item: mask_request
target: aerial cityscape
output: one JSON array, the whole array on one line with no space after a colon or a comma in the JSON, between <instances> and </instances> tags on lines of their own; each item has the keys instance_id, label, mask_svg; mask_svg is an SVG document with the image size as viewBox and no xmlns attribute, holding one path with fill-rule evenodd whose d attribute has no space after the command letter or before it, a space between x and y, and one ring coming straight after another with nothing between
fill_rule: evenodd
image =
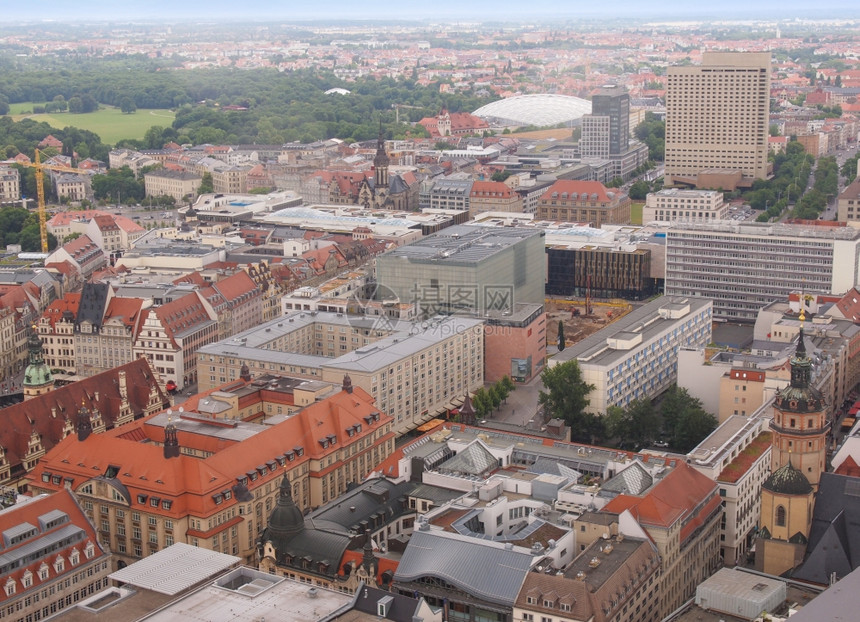
<instances>
[{"instance_id":1,"label":"aerial cityscape","mask_svg":"<svg viewBox=\"0 0 860 622\"><path fill-rule=\"evenodd\" d=\"M614 7L506 2L414 6L375 2L251 7L213 0L126 6L98 0L80 6L52 1L4 7L0 37L0 622L82 621L329 622L809 622L856 619L860 588L860 19L850 3L617 3Z\"/></svg>"}]
</instances>

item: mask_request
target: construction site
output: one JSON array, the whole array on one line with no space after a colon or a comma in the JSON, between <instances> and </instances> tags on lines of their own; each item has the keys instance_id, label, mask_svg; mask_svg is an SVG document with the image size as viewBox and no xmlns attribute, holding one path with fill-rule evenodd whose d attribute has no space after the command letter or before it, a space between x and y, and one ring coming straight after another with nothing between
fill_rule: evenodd
<instances>
[{"instance_id":1,"label":"construction site","mask_svg":"<svg viewBox=\"0 0 860 622\"><path fill-rule=\"evenodd\" d=\"M595 301L588 297L581 299L558 298L546 298L545 306L547 313L547 345L551 347L558 344L558 329L559 319L563 322L566 347L573 345L629 313L633 308L631 303L620 299Z\"/></svg>"}]
</instances>

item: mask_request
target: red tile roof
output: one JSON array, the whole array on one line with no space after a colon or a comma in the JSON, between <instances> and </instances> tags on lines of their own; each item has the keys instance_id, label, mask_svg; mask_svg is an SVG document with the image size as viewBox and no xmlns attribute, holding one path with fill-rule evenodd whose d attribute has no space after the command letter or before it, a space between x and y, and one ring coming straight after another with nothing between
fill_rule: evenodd
<instances>
[{"instance_id":1,"label":"red tile roof","mask_svg":"<svg viewBox=\"0 0 860 622\"><path fill-rule=\"evenodd\" d=\"M853 477L860 477L860 465L857 464L853 457L849 455L834 471L837 474Z\"/></svg>"},{"instance_id":2,"label":"red tile roof","mask_svg":"<svg viewBox=\"0 0 860 622\"><path fill-rule=\"evenodd\" d=\"M232 487L238 478L298 446L303 448L303 455L295 457L295 464L314 461L320 463L328 456L336 457L349 444L373 438L379 428L391 422L391 417L378 411L371 397L359 387L351 393L343 391L309 406L292 416L241 441L207 434L205 429L198 431L177 430L179 446L194 449L206 458L181 453L177 458L165 459L160 444L164 439L164 427L149 423L149 417L102 434L91 435L81 443L74 434L60 442L37 466L30 477L42 487L50 486L42 480L42 472L60 473L65 477L74 477L74 487L105 472L110 464L122 466L117 477L129 491L131 506L141 505L138 494L173 500L171 510L161 512L172 517L192 513L198 516L208 516L236 502L235 498L218 506L212 495ZM274 469L248 486L253 488L281 477L280 469ZM322 477L340 465L336 458L332 465L311 473L311 477ZM366 418L373 413L379 413L379 422L369 423ZM337 442L323 446L319 440L336 438ZM182 418L194 418L194 412L186 411ZM393 438L392 432L373 443ZM194 402L189 400L183 406L193 407Z\"/></svg>"},{"instance_id":3,"label":"red tile roof","mask_svg":"<svg viewBox=\"0 0 860 622\"><path fill-rule=\"evenodd\" d=\"M77 314L81 297L81 293L67 293L63 299L56 300L49 305L43 313L41 317L50 323L51 327L54 328L57 321L62 319L64 313L68 311L72 313L74 318Z\"/></svg>"},{"instance_id":4,"label":"red tile roof","mask_svg":"<svg viewBox=\"0 0 860 622\"><path fill-rule=\"evenodd\" d=\"M665 528L669 527L678 520L689 520L682 529L681 537L683 541L690 525L709 513L710 507L714 501L719 505L719 498L716 494L717 486L714 482L685 463L677 460L673 470L641 497L622 494L616 497L605 506L602 511L612 513L620 513L628 509L640 523ZM697 507L707 501L706 507L696 512Z\"/></svg>"},{"instance_id":5,"label":"red tile roof","mask_svg":"<svg viewBox=\"0 0 860 622\"><path fill-rule=\"evenodd\" d=\"M244 270L239 270L230 276L215 282L214 287L228 302L236 304L242 301L262 295L256 284L250 276Z\"/></svg>"},{"instance_id":6,"label":"red tile roof","mask_svg":"<svg viewBox=\"0 0 860 622\"><path fill-rule=\"evenodd\" d=\"M551 186L547 189L541 197L541 201L551 199L553 193L558 193L558 197L563 193L571 194L577 193L581 198L584 193L588 195L597 194L597 202L611 203L619 198L623 194L621 192L608 189L601 183L597 181L558 180ZM612 191L615 196L611 199L607 193Z\"/></svg>"},{"instance_id":7,"label":"red tile roof","mask_svg":"<svg viewBox=\"0 0 860 622\"><path fill-rule=\"evenodd\" d=\"M211 320L208 312L196 293L190 293L185 296L156 308L154 312L159 319L167 334L173 341L177 335Z\"/></svg>"},{"instance_id":8,"label":"red tile roof","mask_svg":"<svg viewBox=\"0 0 860 622\"><path fill-rule=\"evenodd\" d=\"M113 369L58 388L36 397L0 410L0 417L5 422L0 428L0 444L6 452L5 456L12 467L12 477L23 475L24 469L23 461L26 455L31 434L38 433L44 450L48 451L64 438L64 430L67 418L74 424L79 408L84 407L91 411L97 408L107 428L111 428L122 412L124 400L120 390L120 375L123 371L125 375L127 405L135 416L140 416L148 410L151 393L156 392L158 403L166 405L169 401L159 386L147 359L140 358Z\"/></svg>"},{"instance_id":9,"label":"red tile roof","mask_svg":"<svg viewBox=\"0 0 860 622\"><path fill-rule=\"evenodd\" d=\"M124 325L132 331L133 338L136 338L142 325L142 318L143 300L136 298L113 297L108 304L103 320L104 323L113 318L117 318L121 319Z\"/></svg>"},{"instance_id":10,"label":"red tile roof","mask_svg":"<svg viewBox=\"0 0 860 622\"><path fill-rule=\"evenodd\" d=\"M490 181L477 181L473 182L470 194L471 197L483 197L510 198L514 196L513 190L506 184L502 182Z\"/></svg>"}]
</instances>

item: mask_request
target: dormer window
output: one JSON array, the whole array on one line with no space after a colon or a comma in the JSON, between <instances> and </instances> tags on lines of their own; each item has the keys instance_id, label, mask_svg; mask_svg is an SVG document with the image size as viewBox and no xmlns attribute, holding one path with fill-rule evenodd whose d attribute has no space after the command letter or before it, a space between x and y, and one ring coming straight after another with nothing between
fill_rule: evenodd
<instances>
[{"instance_id":1,"label":"dormer window","mask_svg":"<svg viewBox=\"0 0 860 622\"><path fill-rule=\"evenodd\" d=\"M13 596L16 592L16 584L15 580L10 577L5 584L4 588L7 596Z\"/></svg>"},{"instance_id":2,"label":"dormer window","mask_svg":"<svg viewBox=\"0 0 860 622\"><path fill-rule=\"evenodd\" d=\"M223 501L223 495L219 493L214 495L213 494L213 499L216 505L220 505Z\"/></svg>"},{"instance_id":3,"label":"dormer window","mask_svg":"<svg viewBox=\"0 0 860 622\"><path fill-rule=\"evenodd\" d=\"M49 576L49 568L47 564L43 562L38 571L39 577L41 581L47 580Z\"/></svg>"},{"instance_id":4,"label":"dormer window","mask_svg":"<svg viewBox=\"0 0 860 622\"><path fill-rule=\"evenodd\" d=\"M76 565L79 563L80 559L80 555L79 551L75 548L76 549L73 549L69 556L69 560L72 565Z\"/></svg>"},{"instance_id":5,"label":"dormer window","mask_svg":"<svg viewBox=\"0 0 860 622\"><path fill-rule=\"evenodd\" d=\"M159 507L159 505L161 501L161 499L156 497L152 497L150 500L150 505L155 508Z\"/></svg>"},{"instance_id":6,"label":"dormer window","mask_svg":"<svg viewBox=\"0 0 860 622\"><path fill-rule=\"evenodd\" d=\"M304 448L300 446L293 449L295 450L296 455L300 457L303 456L304 452Z\"/></svg>"},{"instance_id":7,"label":"dormer window","mask_svg":"<svg viewBox=\"0 0 860 622\"><path fill-rule=\"evenodd\" d=\"M65 560L60 556L58 556L54 563L54 569L57 574L64 572Z\"/></svg>"},{"instance_id":8,"label":"dormer window","mask_svg":"<svg viewBox=\"0 0 860 622\"><path fill-rule=\"evenodd\" d=\"M31 572L27 571L22 578L22 585L25 589L32 586L32 582L33 576Z\"/></svg>"},{"instance_id":9,"label":"dormer window","mask_svg":"<svg viewBox=\"0 0 860 622\"><path fill-rule=\"evenodd\" d=\"M288 451L286 455L286 459L290 462L294 461L296 457L296 453L293 451Z\"/></svg>"},{"instance_id":10,"label":"dormer window","mask_svg":"<svg viewBox=\"0 0 860 622\"><path fill-rule=\"evenodd\" d=\"M88 541L85 547L84 552L86 559L91 559L95 556L95 552L93 543Z\"/></svg>"},{"instance_id":11,"label":"dormer window","mask_svg":"<svg viewBox=\"0 0 860 622\"><path fill-rule=\"evenodd\" d=\"M143 494L138 494L137 496L137 500L139 504L146 504L148 497L147 495Z\"/></svg>"}]
</instances>

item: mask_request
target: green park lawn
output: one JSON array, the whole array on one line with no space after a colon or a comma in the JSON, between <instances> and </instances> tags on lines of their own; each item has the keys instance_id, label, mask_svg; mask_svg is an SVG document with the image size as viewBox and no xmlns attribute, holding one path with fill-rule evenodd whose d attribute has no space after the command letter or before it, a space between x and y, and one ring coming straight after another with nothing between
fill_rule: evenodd
<instances>
[{"instance_id":1,"label":"green park lawn","mask_svg":"<svg viewBox=\"0 0 860 622\"><path fill-rule=\"evenodd\" d=\"M122 139L142 139L149 128L153 126L170 127L176 115L171 111L164 109L138 109L134 114L123 114L119 108L101 106L98 111L84 114L58 113L33 115L28 113L32 110L33 103L10 103L10 113L15 121L25 118L45 122L58 129L70 126L91 131L99 135L103 143L113 145Z\"/></svg>"}]
</instances>

